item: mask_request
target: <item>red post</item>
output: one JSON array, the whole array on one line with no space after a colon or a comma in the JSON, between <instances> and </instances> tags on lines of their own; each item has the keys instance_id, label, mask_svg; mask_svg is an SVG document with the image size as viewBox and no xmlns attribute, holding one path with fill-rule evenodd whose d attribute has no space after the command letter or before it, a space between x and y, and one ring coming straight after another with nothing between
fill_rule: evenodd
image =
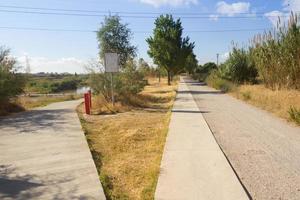
<instances>
[{"instance_id":1,"label":"red post","mask_svg":"<svg viewBox=\"0 0 300 200\"><path fill-rule=\"evenodd\" d=\"M90 104L89 93L85 93L84 96L85 104L85 108L86 114L90 115Z\"/></svg>"},{"instance_id":2,"label":"red post","mask_svg":"<svg viewBox=\"0 0 300 200\"><path fill-rule=\"evenodd\" d=\"M89 98L90 109L91 107L92 109L92 95L91 90L88 90Z\"/></svg>"}]
</instances>

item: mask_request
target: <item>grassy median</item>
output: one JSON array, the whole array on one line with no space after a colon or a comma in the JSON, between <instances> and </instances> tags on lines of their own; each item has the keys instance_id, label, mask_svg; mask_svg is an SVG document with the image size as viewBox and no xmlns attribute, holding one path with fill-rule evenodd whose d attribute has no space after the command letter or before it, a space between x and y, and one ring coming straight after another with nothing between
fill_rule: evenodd
<instances>
[{"instance_id":1,"label":"grassy median","mask_svg":"<svg viewBox=\"0 0 300 200\"><path fill-rule=\"evenodd\" d=\"M147 199L153 199L159 171L161 159L169 124L170 116L170 111L176 94L177 84L168 86L165 78L160 84L157 79L148 79L149 84L143 91L133 98L134 103L130 105L126 105L117 104L118 109L118 113L112 114L106 114L103 111L99 112L99 106L94 99L93 115L87 116L82 114L83 110L83 104L78 109L79 115L95 162L100 176L101 181L108 199L128 199L132 200Z\"/></svg>"}]
</instances>

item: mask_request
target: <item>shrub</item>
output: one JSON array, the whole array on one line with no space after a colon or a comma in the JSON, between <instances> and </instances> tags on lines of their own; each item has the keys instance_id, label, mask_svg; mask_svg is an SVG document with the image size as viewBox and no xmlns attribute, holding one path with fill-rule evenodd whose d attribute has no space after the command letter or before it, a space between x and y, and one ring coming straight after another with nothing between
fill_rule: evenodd
<instances>
[{"instance_id":1,"label":"shrub","mask_svg":"<svg viewBox=\"0 0 300 200\"><path fill-rule=\"evenodd\" d=\"M65 79L59 82L52 83L50 86L50 92L58 92L70 90L76 90L81 81L80 79L74 78L69 78Z\"/></svg>"},{"instance_id":2,"label":"shrub","mask_svg":"<svg viewBox=\"0 0 300 200\"><path fill-rule=\"evenodd\" d=\"M17 74L16 60L9 55L10 51L7 49L2 48L4 47L0 47L0 102L7 102L13 97L22 93L25 86L25 77L18 73Z\"/></svg>"},{"instance_id":3,"label":"shrub","mask_svg":"<svg viewBox=\"0 0 300 200\"><path fill-rule=\"evenodd\" d=\"M231 82L227 80L221 78L220 76L220 72L217 70L213 70L210 74L205 80L208 85L214 88L222 91L223 92L228 92L233 90L234 88L234 84Z\"/></svg>"},{"instance_id":4,"label":"shrub","mask_svg":"<svg viewBox=\"0 0 300 200\"><path fill-rule=\"evenodd\" d=\"M290 107L289 111L288 112L291 120L295 122L299 125L300 125L300 109L298 109L294 107Z\"/></svg>"},{"instance_id":5,"label":"shrub","mask_svg":"<svg viewBox=\"0 0 300 200\"><path fill-rule=\"evenodd\" d=\"M121 72L113 75L113 83L114 93L117 99L124 102L128 99L127 97L132 95L136 95L137 93L141 92L147 83L145 79L144 75L141 71L137 70L137 65L132 61L128 61L124 67ZM103 95L103 96L107 101L111 100L111 79L110 74L102 73L97 73L93 72L95 73L91 73L88 83L94 92L94 93Z\"/></svg>"},{"instance_id":6,"label":"shrub","mask_svg":"<svg viewBox=\"0 0 300 200\"><path fill-rule=\"evenodd\" d=\"M233 81L235 83L240 83L249 82L254 83L257 75L257 71L255 67L254 63L250 55L250 52L242 48L233 47L232 51L229 56L229 57L226 61L221 67L222 77L223 78Z\"/></svg>"},{"instance_id":7,"label":"shrub","mask_svg":"<svg viewBox=\"0 0 300 200\"><path fill-rule=\"evenodd\" d=\"M199 65L196 70L194 74L193 73L193 78L198 80L201 81L205 81L205 80L210 74L213 70L217 69L217 65L216 64L212 62L209 62L203 65L204 66Z\"/></svg>"}]
</instances>

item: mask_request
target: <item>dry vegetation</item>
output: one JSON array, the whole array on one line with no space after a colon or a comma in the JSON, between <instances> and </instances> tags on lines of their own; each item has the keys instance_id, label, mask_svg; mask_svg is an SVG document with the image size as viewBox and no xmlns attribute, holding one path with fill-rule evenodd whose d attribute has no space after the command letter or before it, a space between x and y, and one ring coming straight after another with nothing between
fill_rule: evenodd
<instances>
[{"instance_id":1,"label":"dry vegetation","mask_svg":"<svg viewBox=\"0 0 300 200\"><path fill-rule=\"evenodd\" d=\"M81 95L67 95L63 96L45 96L35 97L21 96L6 103L2 103L0 106L0 116L9 115L7 114L21 112L23 111L32 109L32 108L44 106L48 105L52 103L64 101L73 100L81 98Z\"/></svg>"},{"instance_id":2,"label":"dry vegetation","mask_svg":"<svg viewBox=\"0 0 300 200\"><path fill-rule=\"evenodd\" d=\"M290 112L294 109L298 112L298 109L300 112L300 91L296 90L284 90L286 89L278 90L273 90L269 89L262 85L241 85L236 88L231 94L236 97L243 100L247 101L251 104L271 112L280 117L286 119L290 121L292 120L297 123L299 123L296 120L291 118Z\"/></svg>"},{"instance_id":3,"label":"dry vegetation","mask_svg":"<svg viewBox=\"0 0 300 200\"><path fill-rule=\"evenodd\" d=\"M93 115L86 116L82 115L83 105L78 108L79 115L99 173L101 181L108 199L128 199L132 200L139 199L153 199L154 193L159 172L160 162L167 133L170 116L170 112L176 93L177 84L168 86L165 78L159 85L158 79L149 79L149 85L140 93L135 97L130 100L133 104L125 106L117 103L117 108L112 111L120 113L115 114L103 114L107 112L111 113L112 106L103 106L101 99L94 100Z\"/></svg>"},{"instance_id":4,"label":"dry vegetation","mask_svg":"<svg viewBox=\"0 0 300 200\"><path fill-rule=\"evenodd\" d=\"M81 96L77 95L65 95L63 96L49 96L31 97L23 96L16 99L16 103L21 106L25 109L27 110L31 109L35 107L39 107L48 105L52 103L64 101L73 100L81 98Z\"/></svg>"}]
</instances>

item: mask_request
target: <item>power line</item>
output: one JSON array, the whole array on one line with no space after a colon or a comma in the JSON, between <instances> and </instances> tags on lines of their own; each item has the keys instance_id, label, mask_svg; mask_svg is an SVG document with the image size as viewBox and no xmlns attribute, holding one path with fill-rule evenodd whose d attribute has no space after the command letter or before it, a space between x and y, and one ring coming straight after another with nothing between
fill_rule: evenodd
<instances>
[{"instance_id":1,"label":"power line","mask_svg":"<svg viewBox=\"0 0 300 200\"><path fill-rule=\"evenodd\" d=\"M1 9L0 12L9 13L29 14L48 15L68 16L87 17L104 17L108 15L102 14L93 14L73 13L53 12L28 11L21 10L23 11L17 10L5 10ZM264 15L259 15L251 14L253 15L243 16L218 16L218 18L230 19L237 18L242 19L246 19L253 18L251 19L260 18L265 18L267 17ZM148 18L153 19L157 18L157 16L139 15L119 15L120 17L127 18L133 18L137 19L138 18L143 19ZM210 16L176 16L183 19L209 19L212 17ZM269 18L271 17L278 18L278 16L267 16Z\"/></svg>"},{"instance_id":2,"label":"power line","mask_svg":"<svg viewBox=\"0 0 300 200\"><path fill-rule=\"evenodd\" d=\"M12 30L16 30L35 31L40 31L59 32L74 32L91 33L95 33L98 31L94 30L90 30L72 29L60 29L42 28L23 27L15 27L9 26L11 27L4 26L0 26L0 29ZM258 28L256 29L229 29L211 30L187 30L183 32L188 33L215 33L234 32L243 32L258 31L262 31L267 30L272 28ZM150 31L133 31L133 33L153 33Z\"/></svg>"},{"instance_id":3,"label":"power line","mask_svg":"<svg viewBox=\"0 0 300 200\"><path fill-rule=\"evenodd\" d=\"M39 28L23 27L15 27L9 26L11 27L1 26L0 29L14 30L18 30L33 31L42 31L59 32L75 32L96 33L97 31L92 30L88 30L72 29L57 29L43 28Z\"/></svg>"},{"instance_id":4,"label":"power line","mask_svg":"<svg viewBox=\"0 0 300 200\"><path fill-rule=\"evenodd\" d=\"M39 10L54 11L73 12L93 13L109 13L130 14L136 14L141 15L139 14L148 15L153 15L164 14L183 15L209 15L213 14L217 15L218 13L220 16L220 13L212 12L204 12L198 13L192 12L194 13L188 12L142 12L114 11L95 10L91 10L73 9L65 9L55 8L35 7L20 6L4 5L0 5L0 7L5 8L27 9L32 10ZM259 15L263 15L266 13L264 12L257 12L253 13L247 12L243 12L241 13L236 13L234 14L245 15L254 15L252 14ZM287 14L289 14L289 12L284 13Z\"/></svg>"}]
</instances>

